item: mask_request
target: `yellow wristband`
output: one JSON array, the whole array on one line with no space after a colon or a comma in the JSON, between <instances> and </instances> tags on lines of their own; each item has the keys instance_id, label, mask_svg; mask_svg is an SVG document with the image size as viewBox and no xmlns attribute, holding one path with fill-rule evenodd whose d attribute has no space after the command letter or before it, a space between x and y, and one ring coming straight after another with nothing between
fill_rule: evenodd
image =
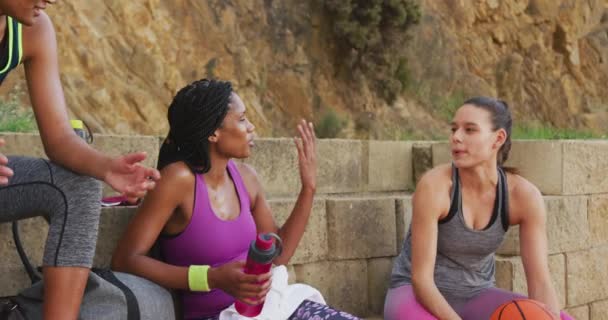
<instances>
[{"instance_id":1,"label":"yellow wristband","mask_svg":"<svg viewBox=\"0 0 608 320\"><path fill-rule=\"evenodd\" d=\"M191 265L188 270L188 284L191 291L207 292L211 290L210 289L208 283L208 275L209 265Z\"/></svg>"}]
</instances>

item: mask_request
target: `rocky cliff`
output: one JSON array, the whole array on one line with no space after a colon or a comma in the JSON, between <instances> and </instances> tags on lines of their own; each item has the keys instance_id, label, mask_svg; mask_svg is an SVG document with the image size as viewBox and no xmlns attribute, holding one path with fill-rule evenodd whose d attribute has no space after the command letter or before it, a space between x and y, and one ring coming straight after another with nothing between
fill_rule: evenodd
<instances>
[{"instance_id":1,"label":"rocky cliff","mask_svg":"<svg viewBox=\"0 0 608 320\"><path fill-rule=\"evenodd\" d=\"M498 95L510 102L518 120L602 132L608 123L608 0L421 0L422 18L420 24L410 29L410 39L404 46L409 83L401 96L389 105L362 78L352 79L339 68L342 58L332 34L332 23L321 0L193 0L89 1L62 1L48 10L57 30L62 78L71 115L84 119L98 132L119 133L165 134L167 130L165 112L174 92L190 81L204 77L215 77L231 80L249 108L249 114L261 136L293 136L293 125L300 116L318 120L326 110L335 110L348 124L339 135L346 137L402 138L409 134L429 136L445 131L446 112L463 97L475 94ZM25 90L19 73L9 78L1 92Z\"/></svg>"}]
</instances>

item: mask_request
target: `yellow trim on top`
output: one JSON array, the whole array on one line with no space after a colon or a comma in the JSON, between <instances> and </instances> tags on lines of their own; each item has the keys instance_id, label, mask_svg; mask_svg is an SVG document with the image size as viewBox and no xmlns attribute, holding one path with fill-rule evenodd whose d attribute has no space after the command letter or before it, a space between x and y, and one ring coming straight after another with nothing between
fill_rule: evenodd
<instances>
[{"instance_id":1,"label":"yellow trim on top","mask_svg":"<svg viewBox=\"0 0 608 320\"><path fill-rule=\"evenodd\" d=\"M17 30L18 36L18 53L19 51L17 64L18 66L21 62L23 54L23 50L22 31L22 24L18 22L18 32Z\"/></svg>"},{"instance_id":2,"label":"yellow trim on top","mask_svg":"<svg viewBox=\"0 0 608 320\"><path fill-rule=\"evenodd\" d=\"M12 18L9 16L7 16L7 23L9 30L8 35L9 33L9 38L7 39L9 42L9 55L7 63L3 70L0 71L0 73L4 73L8 70L10 66L12 61L13 41L13 33Z\"/></svg>"}]
</instances>

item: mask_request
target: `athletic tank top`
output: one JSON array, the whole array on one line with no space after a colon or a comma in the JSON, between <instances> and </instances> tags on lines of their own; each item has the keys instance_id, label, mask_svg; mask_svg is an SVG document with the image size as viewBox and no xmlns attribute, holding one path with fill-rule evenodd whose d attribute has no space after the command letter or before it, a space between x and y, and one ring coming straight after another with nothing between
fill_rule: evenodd
<instances>
[{"instance_id":1,"label":"athletic tank top","mask_svg":"<svg viewBox=\"0 0 608 320\"><path fill-rule=\"evenodd\" d=\"M438 222L438 229L437 250L434 277L435 284L450 304L469 299L484 289L495 286L495 252L502 243L509 225L508 214L508 192L506 176L502 169L498 167L498 180L495 201L492 216L487 226L481 230L475 230L466 225L462 208L462 199L460 181L457 167L452 167L452 177L453 185L451 195L451 204L448 215ZM411 283L411 225L401 252L394 264L391 277L391 288Z\"/></svg>"},{"instance_id":2,"label":"athletic tank top","mask_svg":"<svg viewBox=\"0 0 608 320\"><path fill-rule=\"evenodd\" d=\"M23 52L22 45L22 25L10 16L6 16L6 25L4 37L0 45L0 83L1 85L9 72L20 64L21 62Z\"/></svg>"},{"instance_id":3,"label":"athletic tank top","mask_svg":"<svg viewBox=\"0 0 608 320\"><path fill-rule=\"evenodd\" d=\"M195 174L195 201L191 219L184 231L175 236L160 236L159 243L162 257L167 263L179 266L202 265L208 265L215 267L237 260L245 260L249 246L256 236L256 226L251 213L249 196L235 163L229 160L227 169L236 189L240 204L240 214L236 219L227 221L223 220L216 216L211 206L203 174ZM229 306L234 302L234 298L220 289L214 289L209 292L193 292L181 289L178 293L181 299L185 319L197 319L216 315Z\"/></svg>"}]
</instances>

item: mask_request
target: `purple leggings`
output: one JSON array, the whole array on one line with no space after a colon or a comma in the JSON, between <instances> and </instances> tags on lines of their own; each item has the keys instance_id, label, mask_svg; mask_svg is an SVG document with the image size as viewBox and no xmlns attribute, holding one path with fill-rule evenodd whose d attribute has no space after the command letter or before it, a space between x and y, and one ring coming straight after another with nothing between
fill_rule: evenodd
<instances>
[{"instance_id":1,"label":"purple leggings","mask_svg":"<svg viewBox=\"0 0 608 320\"><path fill-rule=\"evenodd\" d=\"M416 300L413 289L411 285L405 285L388 290L384 310L384 320L403 320L407 319L426 320L438 320L429 312ZM483 291L471 299L459 305L452 306L463 320L488 320L493 312L502 304L513 299L527 298L525 296L497 288L490 288ZM561 320L575 320L570 316L562 311L561 316Z\"/></svg>"}]
</instances>

